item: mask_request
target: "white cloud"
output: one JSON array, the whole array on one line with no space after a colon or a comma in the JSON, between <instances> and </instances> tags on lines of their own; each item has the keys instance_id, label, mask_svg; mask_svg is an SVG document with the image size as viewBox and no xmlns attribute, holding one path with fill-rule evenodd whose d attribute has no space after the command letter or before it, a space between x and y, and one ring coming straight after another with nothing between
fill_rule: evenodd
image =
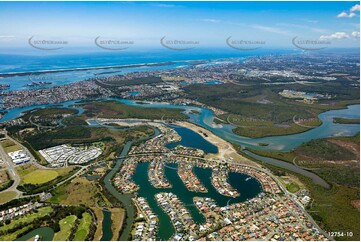
<instances>
[{"instance_id":1,"label":"white cloud","mask_svg":"<svg viewBox=\"0 0 361 242\"><path fill-rule=\"evenodd\" d=\"M344 11L337 15L338 18L351 18L356 16L358 15L354 12L360 11L360 5L358 4L354 5L356 6L351 7L350 11L349 12L348 14L346 11Z\"/></svg>"},{"instance_id":2,"label":"white cloud","mask_svg":"<svg viewBox=\"0 0 361 242\"><path fill-rule=\"evenodd\" d=\"M321 35L320 38L322 40L340 39L346 39L351 37L346 33L344 32L336 32L330 35Z\"/></svg>"},{"instance_id":3,"label":"white cloud","mask_svg":"<svg viewBox=\"0 0 361 242\"><path fill-rule=\"evenodd\" d=\"M348 17L348 16L347 12L344 11L342 12L336 16L339 18Z\"/></svg>"},{"instance_id":4,"label":"white cloud","mask_svg":"<svg viewBox=\"0 0 361 242\"><path fill-rule=\"evenodd\" d=\"M252 27L256 29L265 31L278 34L288 35L291 34L287 31L279 28L267 26L261 25L253 25Z\"/></svg>"},{"instance_id":5,"label":"white cloud","mask_svg":"<svg viewBox=\"0 0 361 242\"><path fill-rule=\"evenodd\" d=\"M354 31L354 33L353 31L351 35L356 38L360 38L360 32L356 31Z\"/></svg>"},{"instance_id":6,"label":"white cloud","mask_svg":"<svg viewBox=\"0 0 361 242\"><path fill-rule=\"evenodd\" d=\"M324 33L328 31L327 29L319 28L311 28L312 31L318 33Z\"/></svg>"},{"instance_id":7,"label":"white cloud","mask_svg":"<svg viewBox=\"0 0 361 242\"><path fill-rule=\"evenodd\" d=\"M350 12L349 14L346 12L344 11L337 15L338 18L351 18L357 16L354 12Z\"/></svg>"},{"instance_id":8,"label":"white cloud","mask_svg":"<svg viewBox=\"0 0 361 242\"><path fill-rule=\"evenodd\" d=\"M162 8L171 8L178 7L178 5L171 4L159 3L151 3L153 4L149 4L152 6Z\"/></svg>"},{"instance_id":9,"label":"white cloud","mask_svg":"<svg viewBox=\"0 0 361 242\"><path fill-rule=\"evenodd\" d=\"M281 26L291 28L299 28L309 30L313 32L320 33L324 33L329 31L326 29L321 28L317 28L311 27L307 25L294 24L288 23L278 23L277 26Z\"/></svg>"},{"instance_id":10,"label":"white cloud","mask_svg":"<svg viewBox=\"0 0 361 242\"><path fill-rule=\"evenodd\" d=\"M12 39L16 37L12 35L0 35L0 40Z\"/></svg>"},{"instance_id":11,"label":"white cloud","mask_svg":"<svg viewBox=\"0 0 361 242\"><path fill-rule=\"evenodd\" d=\"M309 23L313 23L314 24L320 22L318 20L306 19L303 20Z\"/></svg>"},{"instance_id":12,"label":"white cloud","mask_svg":"<svg viewBox=\"0 0 361 242\"><path fill-rule=\"evenodd\" d=\"M357 4L351 8L350 11L351 12L360 11L360 6L361 5Z\"/></svg>"},{"instance_id":13,"label":"white cloud","mask_svg":"<svg viewBox=\"0 0 361 242\"><path fill-rule=\"evenodd\" d=\"M205 22L218 23L222 21L218 19L217 19L201 19L201 21Z\"/></svg>"}]
</instances>

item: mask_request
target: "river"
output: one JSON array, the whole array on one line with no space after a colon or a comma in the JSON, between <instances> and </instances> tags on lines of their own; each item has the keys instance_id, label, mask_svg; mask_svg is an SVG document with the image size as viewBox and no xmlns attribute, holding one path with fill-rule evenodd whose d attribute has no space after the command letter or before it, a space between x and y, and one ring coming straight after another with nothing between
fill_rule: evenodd
<instances>
[{"instance_id":1,"label":"river","mask_svg":"<svg viewBox=\"0 0 361 242\"><path fill-rule=\"evenodd\" d=\"M184 109L186 114L189 116L189 121L209 130L220 137L230 142L243 146L261 150L278 151L287 152L297 147L303 143L313 139L337 136L351 136L356 134L360 129L360 124L339 124L333 123L333 117L356 118L360 118L360 105L351 105L344 109L326 111L318 116L322 122L322 125L310 130L300 133L288 135L264 137L265 138L250 138L237 135L232 132L233 126L231 125L224 125L221 127L212 127L214 116L211 110L204 108L196 107L192 106L176 105L165 103L142 103L132 100L113 98L107 98L110 100L115 100L133 106L159 108L173 108ZM74 100L54 105L42 105L13 109L8 111L0 121L2 122L9 121L18 117L24 112L35 108L54 107L68 107L75 108L79 111L78 116L84 111L81 107L77 106L79 100ZM259 143L265 143L269 146L260 146ZM192 110L197 111L197 113L191 113ZM81 103L87 103L85 101Z\"/></svg>"},{"instance_id":2,"label":"river","mask_svg":"<svg viewBox=\"0 0 361 242\"><path fill-rule=\"evenodd\" d=\"M287 152L297 147L303 143L313 139L337 136L349 136L354 135L361 130L359 124L337 124L332 122L334 117L355 118L360 118L360 105L351 105L344 109L334 110L327 111L318 115L323 124L305 132L290 135L263 137L265 138L250 138L236 135L232 131L233 125L224 125L221 127L212 127L214 116L211 110L204 108L190 106L176 105L165 103L140 103L133 100L129 100L114 98L109 98L109 100L115 100L126 104L134 106L158 108L179 108L184 110L189 117L189 121L209 130L220 137L233 143L246 147L263 150ZM247 151L247 154L266 163L287 169L303 175L310 178L316 183L327 188L330 186L324 180L315 174L292 164L286 162L257 155ZM2 122L11 120L20 116L24 112L35 108L54 107L65 107L76 108L78 111L78 115L82 114L84 110L77 105L80 103L86 103L86 100L74 100L55 105L43 105L13 109L8 111L1 120ZM184 140L189 140L186 142L192 146L192 139L184 135ZM181 133L188 132L185 128L175 127ZM259 143L267 143L269 146L259 146ZM184 144L182 141L177 144ZM214 151L209 152L214 154ZM192 110L197 112L191 112ZM169 145L173 146L174 144Z\"/></svg>"}]
</instances>

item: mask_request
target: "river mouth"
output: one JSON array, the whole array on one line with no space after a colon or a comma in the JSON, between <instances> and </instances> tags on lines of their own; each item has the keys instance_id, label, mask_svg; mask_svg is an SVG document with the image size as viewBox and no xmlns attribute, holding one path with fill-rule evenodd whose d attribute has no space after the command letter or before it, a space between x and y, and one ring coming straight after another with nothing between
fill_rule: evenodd
<instances>
[{"instance_id":1,"label":"river mouth","mask_svg":"<svg viewBox=\"0 0 361 242\"><path fill-rule=\"evenodd\" d=\"M247 200L255 197L262 192L262 186L256 179L246 174L229 172L229 182L241 195L235 198L224 196L217 192L211 183L211 169L206 169L195 167L194 170L196 176L201 181L208 191L207 193L202 193L192 192L187 189L177 173L178 168L178 164L172 163L166 163L165 168L165 175L172 186L172 188L166 188L159 189L152 186L148 179L147 173L149 165L149 162L137 164L136 172L133 177L133 181L139 186L138 196L146 198L153 212L157 214L159 221L159 229L157 237L158 240L168 240L175 232L169 217L158 205L155 199L155 195L162 192L170 192L176 195L183 203L190 213L195 223L201 224L206 220L195 205L193 199L195 197L208 197L213 199L217 202L218 206L226 206L235 203L243 202Z\"/></svg>"}]
</instances>

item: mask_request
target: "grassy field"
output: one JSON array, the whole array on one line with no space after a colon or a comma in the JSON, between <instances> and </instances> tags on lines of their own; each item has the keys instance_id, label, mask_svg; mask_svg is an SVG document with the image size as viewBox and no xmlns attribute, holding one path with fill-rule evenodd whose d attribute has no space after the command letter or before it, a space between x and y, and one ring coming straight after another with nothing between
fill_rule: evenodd
<instances>
[{"instance_id":1,"label":"grassy field","mask_svg":"<svg viewBox=\"0 0 361 242\"><path fill-rule=\"evenodd\" d=\"M8 174L7 174L6 170L0 170L0 186L5 183L9 180Z\"/></svg>"},{"instance_id":2,"label":"grassy field","mask_svg":"<svg viewBox=\"0 0 361 242\"><path fill-rule=\"evenodd\" d=\"M16 192L12 191L8 191L6 192L0 193L0 204L6 203L7 202L15 198L16 196Z\"/></svg>"},{"instance_id":3,"label":"grassy field","mask_svg":"<svg viewBox=\"0 0 361 242\"><path fill-rule=\"evenodd\" d=\"M16 167L17 172L21 178L22 177L23 177L32 172L38 169L39 168L35 165L31 163L26 163L26 164L19 166Z\"/></svg>"},{"instance_id":4,"label":"grassy field","mask_svg":"<svg viewBox=\"0 0 361 242\"><path fill-rule=\"evenodd\" d=\"M89 228L92 222L92 217L89 213L85 212L87 213L83 213L83 216L76 231L74 239L76 241L84 241L89 233Z\"/></svg>"},{"instance_id":5,"label":"grassy field","mask_svg":"<svg viewBox=\"0 0 361 242\"><path fill-rule=\"evenodd\" d=\"M78 177L74 179L69 183L61 186L57 188L53 191L53 195L50 200L50 202L63 204L70 205L78 205L83 204L90 207L95 207L97 202L96 195L100 192L99 188L94 181L90 181L83 177Z\"/></svg>"},{"instance_id":6,"label":"grassy field","mask_svg":"<svg viewBox=\"0 0 361 242\"><path fill-rule=\"evenodd\" d=\"M42 170L38 169L40 170L36 170L28 174L23 177L23 183L28 184L41 184L45 183L54 179L58 176L58 172L54 170Z\"/></svg>"},{"instance_id":7,"label":"grassy field","mask_svg":"<svg viewBox=\"0 0 361 242\"><path fill-rule=\"evenodd\" d=\"M12 185L14 182L9 175L7 171L8 170L0 170L0 191L3 191L7 189L12 186Z\"/></svg>"},{"instance_id":8,"label":"grassy field","mask_svg":"<svg viewBox=\"0 0 361 242\"><path fill-rule=\"evenodd\" d=\"M125 213L124 209L120 208L112 208L110 209L111 213L112 227L112 231L113 235L111 240L113 241L117 241L118 240L118 236L123 224L123 220L125 219Z\"/></svg>"},{"instance_id":9,"label":"grassy field","mask_svg":"<svg viewBox=\"0 0 361 242\"><path fill-rule=\"evenodd\" d=\"M300 186L299 188L298 184L292 182L292 183L287 184L286 187L289 192L294 193L300 190Z\"/></svg>"},{"instance_id":10,"label":"grassy field","mask_svg":"<svg viewBox=\"0 0 361 242\"><path fill-rule=\"evenodd\" d=\"M22 184L43 184L45 183L53 180L59 176L63 176L68 174L73 168L71 167L55 169L39 169L36 165L29 163L28 163L21 166L17 166L16 169L18 173L22 180Z\"/></svg>"},{"instance_id":11,"label":"grassy field","mask_svg":"<svg viewBox=\"0 0 361 242\"><path fill-rule=\"evenodd\" d=\"M64 241L68 240L77 219L78 218L74 215L70 215L65 218L59 221L60 231L56 233L55 234L53 240L56 241Z\"/></svg>"},{"instance_id":12,"label":"grassy field","mask_svg":"<svg viewBox=\"0 0 361 242\"><path fill-rule=\"evenodd\" d=\"M10 140L3 140L5 141L1 141L1 144L4 149L6 153L13 152L17 150L21 150L22 148L22 147Z\"/></svg>"},{"instance_id":13,"label":"grassy field","mask_svg":"<svg viewBox=\"0 0 361 242\"><path fill-rule=\"evenodd\" d=\"M96 230L94 236L94 241L100 241L100 240L102 237L102 233L103 233L102 229L102 225L104 217L103 210L98 207L92 207L92 209L94 212L97 219Z\"/></svg>"},{"instance_id":14,"label":"grassy field","mask_svg":"<svg viewBox=\"0 0 361 242\"><path fill-rule=\"evenodd\" d=\"M18 187L18 189L28 194L32 194L42 192L51 188L75 173L80 169L79 167L71 166L65 168L51 169L40 169L34 164L29 163L22 166L16 167L22 181ZM37 177L41 175L43 177Z\"/></svg>"}]
</instances>

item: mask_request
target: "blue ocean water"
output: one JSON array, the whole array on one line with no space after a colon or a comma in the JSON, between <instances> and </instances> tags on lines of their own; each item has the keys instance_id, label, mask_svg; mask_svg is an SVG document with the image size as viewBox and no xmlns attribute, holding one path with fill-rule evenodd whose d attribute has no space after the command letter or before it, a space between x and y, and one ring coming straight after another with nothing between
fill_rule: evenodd
<instances>
[{"instance_id":1,"label":"blue ocean water","mask_svg":"<svg viewBox=\"0 0 361 242\"><path fill-rule=\"evenodd\" d=\"M125 74L131 72L169 69L182 67L186 67L192 64L190 61L203 60L210 61L206 64L214 64L228 58L236 58L242 60L248 56L259 56L267 54L281 54L295 52L292 50L257 50L249 52L245 51L239 51L228 49L221 49L217 50L211 49L206 49L179 51L175 51L167 50L137 51L119 51L69 54L48 54L28 55L0 54L0 75L9 73L63 70L73 70L65 72L47 73L36 75L28 73L22 76L0 77L0 84L10 84L9 90L20 90L38 88L40 87L27 86L33 82L49 82L50 84L43 87L51 87L57 85L62 85L101 76L107 76L121 74ZM128 66L125 68L115 68L83 70L79 70L73 71L77 68L86 68L113 67ZM164 63L164 65L150 66L142 66L132 67L127 65L151 64L149 63Z\"/></svg>"}]
</instances>

